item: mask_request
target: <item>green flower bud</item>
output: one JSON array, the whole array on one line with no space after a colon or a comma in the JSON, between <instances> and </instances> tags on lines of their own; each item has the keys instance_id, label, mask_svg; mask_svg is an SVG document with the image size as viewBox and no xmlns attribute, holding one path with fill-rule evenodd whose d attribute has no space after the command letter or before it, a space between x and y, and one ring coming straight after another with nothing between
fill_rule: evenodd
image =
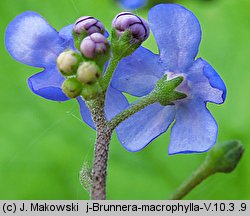
<instances>
[{"instance_id":1,"label":"green flower bud","mask_svg":"<svg viewBox=\"0 0 250 216\"><path fill-rule=\"evenodd\" d=\"M89 101L90 100L96 99L102 92L102 89L99 83L97 82L91 85L85 84L82 90L81 94L85 100Z\"/></svg>"},{"instance_id":2,"label":"green flower bud","mask_svg":"<svg viewBox=\"0 0 250 216\"><path fill-rule=\"evenodd\" d=\"M82 83L88 84L92 84L96 82L100 76L99 71L100 71L97 65L93 62L84 62L78 67L77 74L77 79Z\"/></svg>"},{"instance_id":3,"label":"green flower bud","mask_svg":"<svg viewBox=\"0 0 250 216\"><path fill-rule=\"evenodd\" d=\"M71 50L66 50L59 55L57 59L57 66L61 73L66 76L70 76L76 73L76 71L80 62L81 58L80 54L77 53Z\"/></svg>"},{"instance_id":4,"label":"green flower bud","mask_svg":"<svg viewBox=\"0 0 250 216\"><path fill-rule=\"evenodd\" d=\"M66 79L63 84L62 87L63 92L70 98L74 98L78 97L81 93L83 87L81 83L75 78L68 78L70 79Z\"/></svg>"},{"instance_id":5,"label":"green flower bud","mask_svg":"<svg viewBox=\"0 0 250 216\"><path fill-rule=\"evenodd\" d=\"M240 141L228 141L221 144L216 145L212 148L207 157L206 162L209 167L214 171L212 172L221 172L228 173L234 170L240 160L242 155L244 151L244 148Z\"/></svg>"}]
</instances>

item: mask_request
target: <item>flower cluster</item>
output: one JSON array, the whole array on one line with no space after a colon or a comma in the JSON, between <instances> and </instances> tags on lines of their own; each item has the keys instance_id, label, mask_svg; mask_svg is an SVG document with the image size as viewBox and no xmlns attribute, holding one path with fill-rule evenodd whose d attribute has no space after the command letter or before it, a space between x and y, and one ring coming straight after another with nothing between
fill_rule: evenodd
<instances>
[{"instance_id":1,"label":"flower cluster","mask_svg":"<svg viewBox=\"0 0 250 216\"><path fill-rule=\"evenodd\" d=\"M149 11L149 25L140 17L128 12L118 14L112 22L112 34L111 43L107 40L108 35L103 24L95 18L90 16L81 17L73 24L66 26L58 32L53 28L39 15L33 12L26 12L16 17L9 25L6 31L5 41L6 47L13 58L27 65L44 68L42 72L35 74L28 79L28 85L34 93L47 99L57 101L65 101L71 98L76 98L80 106L80 110L83 120L94 129L95 127L86 102L96 99L100 95L106 92L105 111L108 121L121 112L131 106L122 93L125 92L138 97L146 96L155 89L163 77L167 77L163 84L180 76L183 77L183 81L175 90L185 95L185 99L176 98L165 104L158 101L146 107L128 118L117 127L118 138L123 146L130 151L139 151L154 139L167 130L170 125L175 121L171 131L171 138L169 148L169 154L207 151L216 142L217 132L217 125L214 119L206 107L206 102L223 103L226 95L226 89L224 83L214 69L204 60L200 58L195 60L201 38L201 31L199 23L195 16L189 11L181 6L172 4L162 4L154 7ZM157 55L139 45L149 37L149 27L153 31L160 53ZM116 56L124 57L119 63L115 71L110 85L105 86L110 74L108 63L110 58Z\"/></svg>"},{"instance_id":2,"label":"flower cluster","mask_svg":"<svg viewBox=\"0 0 250 216\"><path fill-rule=\"evenodd\" d=\"M91 100L96 98L101 92L101 88L98 81L99 77L103 74L101 69L106 60L97 63L94 60L99 57L106 59L105 57L109 58L109 45L107 40L105 36L103 35L105 31L103 24L98 20L93 17L85 16L78 19L75 23L73 27L73 33L75 37L76 44L79 43L79 46L76 45L80 52L72 50L67 50L63 52L58 56L57 61L57 67L66 78L62 86L63 92L70 98L75 98L81 95L85 100Z\"/></svg>"}]
</instances>

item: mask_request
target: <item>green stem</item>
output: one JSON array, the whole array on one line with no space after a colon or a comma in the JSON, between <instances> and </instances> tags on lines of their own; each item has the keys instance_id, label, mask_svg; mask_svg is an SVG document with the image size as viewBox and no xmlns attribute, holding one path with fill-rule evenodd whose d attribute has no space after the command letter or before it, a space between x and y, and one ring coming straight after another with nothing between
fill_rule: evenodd
<instances>
[{"instance_id":1,"label":"green stem","mask_svg":"<svg viewBox=\"0 0 250 216\"><path fill-rule=\"evenodd\" d=\"M204 163L183 183L169 199L172 200L179 200L183 198L185 196L193 189L207 178L211 175L215 173L213 169L206 163Z\"/></svg>"},{"instance_id":2,"label":"green stem","mask_svg":"<svg viewBox=\"0 0 250 216\"><path fill-rule=\"evenodd\" d=\"M118 114L108 123L110 128L113 130L114 129L123 121L132 115L146 107L156 102L157 102L157 96L156 98L154 92L152 92L152 93L144 97L143 97L139 100L133 104L125 110Z\"/></svg>"},{"instance_id":3,"label":"green stem","mask_svg":"<svg viewBox=\"0 0 250 216\"><path fill-rule=\"evenodd\" d=\"M104 76L102 81L102 85L104 89L105 92L108 87L114 72L118 64L121 59L121 58L117 56L115 57L113 56L110 60L109 64L106 70L106 72Z\"/></svg>"}]
</instances>

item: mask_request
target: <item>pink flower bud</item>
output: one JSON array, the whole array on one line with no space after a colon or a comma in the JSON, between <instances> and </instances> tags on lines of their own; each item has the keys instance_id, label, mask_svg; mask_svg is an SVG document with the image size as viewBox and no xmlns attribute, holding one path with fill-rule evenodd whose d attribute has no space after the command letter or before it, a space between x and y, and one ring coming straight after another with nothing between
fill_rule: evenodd
<instances>
[{"instance_id":1,"label":"pink flower bud","mask_svg":"<svg viewBox=\"0 0 250 216\"><path fill-rule=\"evenodd\" d=\"M107 40L102 34L98 33L95 33L83 39L80 46L80 50L83 55L88 58L94 58L99 54L105 54L107 51L109 47L108 41Z\"/></svg>"},{"instance_id":2,"label":"pink flower bud","mask_svg":"<svg viewBox=\"0 0 250 216\"><path fill-rule=\"evenodd\" d=\"M145 41L148 37L150 32L148 23L143 19L138 16L133 14L129 12L122 12L115 17L112 23L112 27L115 28L117 33L119 37L127 30L130 30L133 38L131 38L137 42L141 42Z\"/></svg>"},{"instance_id":3,"label":"pink flower bud","mask_svg":"<svg viewBox=\"0 0 250 216\"><path fill-rule=\"evenodd\" d=\"M89 16L84 16L78 19L77 19L74 25L73 30L78 34L80 34L84 32L84 31L88 33L88 35L95 33L104 33L105 29L103 25L100 21L93 17Z\"/></svg>"}]
</instances>

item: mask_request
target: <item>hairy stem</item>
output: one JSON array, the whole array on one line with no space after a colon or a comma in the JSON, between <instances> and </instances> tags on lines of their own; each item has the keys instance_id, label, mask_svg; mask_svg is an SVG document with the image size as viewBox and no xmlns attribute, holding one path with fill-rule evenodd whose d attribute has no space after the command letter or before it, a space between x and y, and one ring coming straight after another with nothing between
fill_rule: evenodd
<instances>
[{"instance_id":1,"label":"hairy stem","mask_svg":"<svg viewBox=\"0 0 250 216\"><path fill-rule=\"evenodd\" d=\"M112 133L112 131L108 126L105 115L104 110L104 105L105 97L103 96L95 100L88 104L92 113L92 116L96 126L96 135L97 133L94 152L94 158L92 172L92 181L91 198L95 200L105 200L106 198L106 185L107 171L107 167L109 148L109 144L111 139Z\"/></svg>"},{"instance_id":2,"label":"hairy stem","mask_svg":"<svg viewBox=\"0 0 250 216\"><path fill-rule=\"evenodd\" d=\"M108 123L110 128L113 130L122 122L132 115L146 107L156 102L157 100L157 98L153 96L155 95L151 93L152 94L146 95L148 96L143 97L139 100L133 104L125 110L118 114Z\"/></svg>"},{"instance_id":3,"label":"hairy stem","mask_svg":"<svg viewBox=\"0 0 250 216\"><path fill-rule=\"evenodd\" d=\"M98 200L106 200L106 188L107 168L108 162L109 146L113 130L114 130L116 126L130 116L149 105L157 101L156 100L153 94L148 94L150 95L144 97L140 100L131 106L126 110L117 115L111 122L107 122L104 110L105 100L104 94L94 100L87 103L91 111L93 120L96 126L96 139L94 153L94 158L92 172L91 195L91 199Z\"/></svg>"},{"instance_id":4,"label":"hairy stem","mask_svg":"<svg viewBox=\"0 0 250 216\"><path fill-rule=\"evenodd\" d=\"M107 170L107 166L109 149L109 145L112 133L108 128L104 128L104 129L97 131L97 137L95 145L95 150L93 167L92 178L92 183L91 198L95 200L105 200L106 198L106 186Z\"/></svg>"}]
</instances>

